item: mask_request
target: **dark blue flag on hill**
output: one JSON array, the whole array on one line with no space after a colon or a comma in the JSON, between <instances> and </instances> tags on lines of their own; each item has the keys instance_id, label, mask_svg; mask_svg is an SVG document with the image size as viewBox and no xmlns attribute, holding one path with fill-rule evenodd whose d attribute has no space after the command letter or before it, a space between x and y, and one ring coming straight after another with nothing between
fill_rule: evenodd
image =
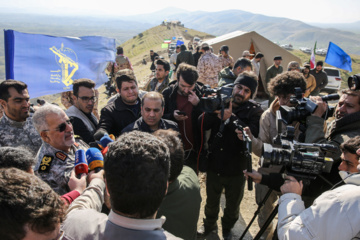
<instances>
[{"instance_id":1,"label":"dark blue flag on hill","mask_svg":"<svg viewBox=\"0 0 360 240\"><path fill-rule=\"evenodd\" d=\"M351 57L338 46L335 44L331 42L329 42L329 45L325 61L328 64L344 70L346 70L350 72L352 71L352 64Z\"/></svg>"},{"instance_id":2,"label":"dark blue flag on hill","mask_svg":"<svg viewBox=\"0 0 360 240\"><path fill-rule=\"evenodd\" d=\"M6 79L13 79L25 82L28 86L29 93L32 98L72 90L72 84L74 80L81 78L88 78L94 81L98 87L108 80L104 71L108 62L115 60L115 39L97 36L73 37L59 37L37 34L31 34L23 33L11 30L4 30Z\"/></svg>"}]
</instances>

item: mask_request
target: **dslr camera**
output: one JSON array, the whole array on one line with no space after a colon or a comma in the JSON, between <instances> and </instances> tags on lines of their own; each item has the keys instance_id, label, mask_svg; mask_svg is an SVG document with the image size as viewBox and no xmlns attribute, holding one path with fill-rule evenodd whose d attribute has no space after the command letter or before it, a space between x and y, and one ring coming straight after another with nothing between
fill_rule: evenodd
<instances>
[{"instance_id":1,"label":"dslr camera","mask_svg":"<svg viewBox=\"0 0 360 240\"><path fill-rule=\"evenodd\" d=\"M212 89L207 85L204 86L203 91L203 97L201 97L200 102L200 109L204 112L208 113L212 113L216 110L221 110L222 108L226 108L230 105L229 104L232 99L233 84L229 84L222 87Z\"/></svg>"},{"instance_id":2,"label":"dslr camera","mask_svg":"<svg viewBox=\"0 0 360 240\"><path fill-rule=\"evenodd\" d=\"M290 98L290 103L296 105L295 107L283 106L280 107L280 111L283 118L284 123L287 125L291 124L294 121L305 122L307 116L311 115L315 111L317 107L316 103L307 98L303 98L301 88L297 87L295 90L295 96ZM337 94L332 94L321 97L324 102L333 100L337 100L341 97ZM335 107L329 106L327 110L323 117L325 120L334 113Z\"/></svg>"},{"instance_id":3,"label":"dslr camera","mask_svg":"<svg viewBox=\"0 0 360 240\"><path fill-rule=\"evenodd\" d=\"M274 144L280 147L273 147L272 145L264 143L262 156L261 157L261 166L268 167L271 165L283 165L287 174L293 176L298 179L309 180L313 180L323 172L328 173L332 170L333 159L326 157L325 156L326 151L336 151L336 147L330 144L300 143L294 140L294 127L287 126L287 130L281 134L282 124L281 114L279 110L276 112L277 118L277 125L278 135L274 138Z\"/></svg>"}]
</instances>

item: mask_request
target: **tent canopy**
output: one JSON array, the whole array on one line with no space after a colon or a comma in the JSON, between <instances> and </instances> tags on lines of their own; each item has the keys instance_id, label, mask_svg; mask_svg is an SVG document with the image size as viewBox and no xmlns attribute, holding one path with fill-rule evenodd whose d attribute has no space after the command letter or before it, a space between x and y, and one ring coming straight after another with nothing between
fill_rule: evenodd
<instances>
[{"instance_id":1,"label":"tent canopy","mask_svg":"<svg viewBox=\"0 0 360 240\"><path fill-rule=\"evenodd\" d=\"M264 56L260 63L260 73L261 79L265 79L266 75L266 71L274 62L274 57L280 55L283 60L281 64L286 72L287 65L291 61L295 61L302 65L300 58L292 54L288 51L282 48L276 44L264 37L254 31L248 32L239 31L235 31L209 40L204 41L214 48L214 53L218 53L222 45L227 45L229 48L229 53L234 59L234 61L241 57L244 50L250 50L251 44L253 44L256 53L261 52Z\"/></svg>"}]
</instances>

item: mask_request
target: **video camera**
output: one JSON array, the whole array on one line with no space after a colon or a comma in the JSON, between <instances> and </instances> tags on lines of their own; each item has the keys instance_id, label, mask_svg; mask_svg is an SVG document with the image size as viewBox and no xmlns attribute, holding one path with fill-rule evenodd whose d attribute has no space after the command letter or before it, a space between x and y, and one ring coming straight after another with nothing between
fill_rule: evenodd
<instances>
[{"instance_id":1,"label":"video camera","mask_svg":"<svg viewBox=\"0 0 360 240\"><path fill-rule=\"evenodd\" d=\"M229 84L222 87L211 89L210 86L206 85L204 86L203 93L203 97L201 97L200 102L200 109L204 112L208 113L212 113L216 110L220 110L229 106L229 104L232 98L233 84Z\"/></svg>"},{"instance_id":2,"label":"video camera","mask_svg":"<svg viewBox=\"0 0 360 240\"><path fill-rule=\"evenodd\" d=\"M277 128L278 134L274 139L274 144L281 147L277 148L269 144L264 143L262 156L261 157L261 166L266 167L270 165L284 165L287 174L293 176L298 179L309 180L315 179L317 175L321 174L323 172L328 173L331 171L333 160L325 156L326 151L332 151L337 150L335 146L327 144L307 143L300 143L294 140L294 127L287 126L287 130L283 133L281 132L283 119L281 117L281 113L278 109L276 113L277 121Z\"/></svg>"},{"instance_id":3,"label":"video camera","mask_svg":"<svg viewBox=\"0 0 360 240\"><path fill-rule=\"evenodd\" d=\"M284 123L287 125L291 124L294 121L304 122L305 121L307 116L311 115L315 111L317 107L316 103L307 98L303 98L301 88L297 87L296 89L295 87L295 96L290 98L290 103L294 104L295 105L296 103L296 107L282 106L280 107L280 111L283 118ZM324 102L325 102L333 100L337 100L341 97L337 94L329 94L331 95L323 96L321 97ZM335 108L336 107L328 106L328 108L326 112L323 117L326 120L328 117L333 115Z\"/></svg>"}]
</instances>

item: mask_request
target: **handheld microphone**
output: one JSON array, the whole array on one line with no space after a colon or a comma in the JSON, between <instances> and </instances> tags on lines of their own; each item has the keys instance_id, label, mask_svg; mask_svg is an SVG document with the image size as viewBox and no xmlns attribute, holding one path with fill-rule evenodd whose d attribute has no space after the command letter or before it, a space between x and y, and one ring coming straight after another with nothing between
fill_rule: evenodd
<instances>
[{"instance_id":1,"label":"handheld microphone","mask_svg":"<svg viewBox=\"0 0 360 240\"><path fill-rule=\"evenodd\" d=\"M104 162L103 160L103 156L99 149L95 148L89 148L86 152L86 159L87 159L90 171L95 170L95 172L99 172L102 168L103 169Z\"/></svg>"},{"instance_id":2,"label":"handheld microphone","mask_svg":"<svg viewBox=\"0 0 360 240\"><path fill-rule=\"evenodd\" d=\"M114 137L111 133L110 137L108 134L105 134L100 140L99 146L100 145L104 148L106 148L108 144L114 141L113 137L114 139Z\"/></svg>"},{"instance_id":3,"label":"handheld microphone","mask_svg":"<svg viewBox=\"0 0 360 240\"><path fill-rule=\"evenodd\" d=\"M85 151L81 149L80 149L75 152L75 173L77 178L80 179L83 173L88 174L88 166L86 158Z\"/></svg>"}]
</instances>

